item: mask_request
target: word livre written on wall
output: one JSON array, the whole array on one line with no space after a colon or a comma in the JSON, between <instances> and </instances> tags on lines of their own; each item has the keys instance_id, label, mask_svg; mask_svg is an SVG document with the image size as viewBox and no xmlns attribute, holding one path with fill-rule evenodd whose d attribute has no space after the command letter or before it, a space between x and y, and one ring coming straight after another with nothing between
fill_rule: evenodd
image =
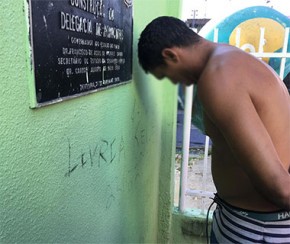
<instances>
[{"instance_id":1,"label":"word livre written on wall","mask_svg":"<svg viewBox=\"0 0 290 244\"><path fill-rule=\"evenodd\" d=\"M130 81L132 76L132 0L117 0L113 1L105 0L30 0L30 15L31 39L36 95L36 100L38 104L50 102L59 101L69 97L78 96L91 92L126 83Z\"/></svg>"}]
</instances>

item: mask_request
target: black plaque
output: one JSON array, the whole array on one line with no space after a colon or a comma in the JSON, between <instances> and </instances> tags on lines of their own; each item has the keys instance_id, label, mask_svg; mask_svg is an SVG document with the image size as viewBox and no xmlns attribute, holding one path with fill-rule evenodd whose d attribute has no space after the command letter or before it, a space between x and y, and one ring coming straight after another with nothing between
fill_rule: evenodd
<instances>
[{"instance_id":1,"label":"black plaque","mask_svg":"<svg viewBox=\"0 0 290 244\"><path fill-rule=\"evenodd\" d=\"M82 95L94 91L126 83L132 79L132 31L133 26L132 13L132 0L30 0L31 37L32 43L34 73L35 77L36 99L37 103L45 103L49 102L60 101L68 97Z\"/></svg>"}]
</instances>

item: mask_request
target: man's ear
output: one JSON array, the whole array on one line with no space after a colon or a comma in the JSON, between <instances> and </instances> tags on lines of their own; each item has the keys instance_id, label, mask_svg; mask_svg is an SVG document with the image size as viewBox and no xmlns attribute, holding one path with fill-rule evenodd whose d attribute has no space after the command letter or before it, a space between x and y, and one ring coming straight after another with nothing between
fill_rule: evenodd
<instances>
[{"instance_id":1,"label":"man's ear","mask_svg":"<svg viewBox=\"0 0 290 244\"><path fill-rule=\"evenodd\" d=\"M177 62L178 60L178 55L176 51L174 49L170 48L166 48L162 50L162 55L164 59L165 62Z\"/></svg>"}]
</instances>

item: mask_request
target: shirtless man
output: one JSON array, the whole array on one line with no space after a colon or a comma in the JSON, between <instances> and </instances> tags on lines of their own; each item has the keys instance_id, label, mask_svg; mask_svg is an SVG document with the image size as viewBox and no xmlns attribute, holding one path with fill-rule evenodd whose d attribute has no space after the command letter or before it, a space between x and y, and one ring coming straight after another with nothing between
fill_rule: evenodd
<instances>
[{"instance_id":1,"label":"shirtless man","mask_svg":"<svg viewBox=\"0 0 290 244\"><path fill-rule=\"evenodd\" d=\"M203 117L205 132L212 139L212 173L217 192L215 200L218 206L214 213L211 239L212 243L250 243L254 242L273 243L290 243L290 98L285 85L271 68L262 61L243 51L230 45L213 43L201 37L188 28L181 20L171 17L164 16L153 20L143 31L139 39L138 48L139 62L144 70L154 75L157 79L168 78L175 84L179 83L186 85L197 84L198 91L197 96L203 107Z\"/></svg>"}]
</instances>

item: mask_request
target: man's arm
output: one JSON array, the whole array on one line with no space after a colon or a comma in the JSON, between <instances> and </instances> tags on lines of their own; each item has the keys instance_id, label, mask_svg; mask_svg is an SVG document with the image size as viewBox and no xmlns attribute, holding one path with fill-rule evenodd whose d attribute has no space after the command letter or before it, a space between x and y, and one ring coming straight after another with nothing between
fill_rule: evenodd
<instances>
[{"instance_id":1,"label":"man's arm","mask_svg":"<svg viewBox=\"0 0 290 244\"><path fill-rule=\"evenodd\" d=\"M288 172L284 167L278 155L270 136L259 115L245 86L237 78L233 81L233 75L225 74L221 71L203 79L199 85L199 95L204 107L206 113L212 121L222 133L238 162L249 177L256 190L262 194L267 199L280 208L286 209L290 209L290 176Z\"/></svg>"}]
</instances>

